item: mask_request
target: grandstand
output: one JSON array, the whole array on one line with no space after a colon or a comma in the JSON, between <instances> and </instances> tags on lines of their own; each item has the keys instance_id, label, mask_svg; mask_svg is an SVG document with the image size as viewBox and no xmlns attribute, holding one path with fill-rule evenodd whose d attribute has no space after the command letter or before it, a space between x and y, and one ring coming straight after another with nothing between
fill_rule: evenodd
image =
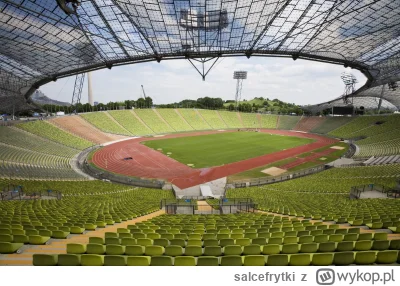
<instances>
[{"instance_id":1,"label":"grandstand","mask_svg":"<svg viewBox=\"0 0 400 286\"><path fill-rule=\"evenodd\" d=\"M259 115L261 126L261 128L275 129L277 128L277 124L278 116L274 115Z\"/></svg>"},{"instance_id":2,"label":"grandstand","mask_svg":"<svg viewBox=\"0 0 400 286\"><path fill-rule=\"evenodd\" d=\"M155 110L175 131L194 131L193 127L189 125L187 121L178 113L176 109L155 109Z\"/></svg>"},{"instance_id":3,"label":"grandstand","mask_svg":"<svg viewBox=\"0 0 400 286\"><path fill-rule=\"evenodd\" d=\"M155 132L156 133L161 134L166 133L175 132L175 129L168 124L161 116L152 109L138 109L134 110L134 112L147 126L149 128Z\"/></svg>"},{"instance_id":4,"label":"grandstand","mask_svg":"<svg viewBox=\"0 0 400 286\"><path fill-rule=\"evenodd\" d=\"M229 128L243 128L244 126L238 113L236 112L219 111L219 113L224 122L228 127Z\"/></svg>"},{"instance_id":5,"label":"grandstand","mask_svg":"<svg viewBox=\"0 0 400 286\"><path fill-rule=\"evenodd\" d=\"M222 129L227 128L227 126L225 122L222 119L218 112L218 111L213 110L209 110L199 109L197 111L208 124L213 129Z\"/></svg>"},{"instance_id":6,"label":"grandstand","mask_svg":"<svg viewBox=\"0 0 400 286\"><path fill-rule=\"evenodd\" d=\"M103 131L103 132L116 134L129 136L133 135L115 121L111 120L112 117L109 116L107 112L90 112L92 113L88 113L80 114L80 116L84 119L97 128Z\"/></svg>"},{"instance_id":7,"label":"grandstand","mask_svg":"<svg viewBox=\"0 0 400 286\"><path fill-rule=\"evenodd\" d=\"M198 130L205 130L212 129L211 127L202 117L195 109L178 109L177 111L188 123L193 129Z\"/></svg>"},{"instance_id":8,"label":"grandstand","mask_svg":"<svg viewBox=\"0 0 400 286\"><path fill-rule=\"evenodd\" d=\"M300 119L300 117L296 116L288 116L282 115L284 116L279 116L278 121L277 127L278 129L287 130L292 130L296 125Z\"/></svg>"},{"instance_id":9,"label":"grandstand","mask_svg":"<svg viewBox=\"0 0 400 286\"><path fill-rule=\"evenodd\" d=\"M122 110L118 111L108 111L109 114L122 126L132 134L139 136L153 134L155 133L149 128L141 121L137 118L133 112L129 110Z\"/></svg>"},{"instance_id":10,"label":"grandstand","mask_svg":"<svg viewBox=\"0 0 400 286\"><path fill-rule=\"evenodd\" d=\"M293 129L297 131L308 132L316 127L320 125L325 121L325 117L317 117L313 116L315 117L303 117L298 121L296 125Z\"/></svg>"},{"instance_id":11,"label":"grandstand","mask_svg":"<svg viewBox=\"0 0 400 286\"><path fill-rule=\"evenodd\" d=\"M244 127L247 128L258 128L262 127L260 125L259 119L257 114L253 113L239 113L242 122Z\"/></svg>"},{"instance_id":12,"label":"grandstand","mask_svg":"<svg viewBox=\"0 0 400 286\"><path fill-rule=\"evenodd\" d=\"M353 117L347 117L341 116L343 117L327 117L322 123L318 125L313 127L310 131L314 133L322 134L326 134L348 123L354 119Z\"/></svg>"}]
</instances>

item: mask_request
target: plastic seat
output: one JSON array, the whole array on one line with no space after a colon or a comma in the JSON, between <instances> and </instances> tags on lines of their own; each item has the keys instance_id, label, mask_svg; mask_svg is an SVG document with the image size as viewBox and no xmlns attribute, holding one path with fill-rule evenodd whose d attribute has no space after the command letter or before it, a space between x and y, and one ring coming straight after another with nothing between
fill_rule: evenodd
<instances>
[{"instance_id":1,"label":"plastic seat","mask_svg":"<svg viewBox=\"0 0 400 286\"><path fill-rule=\"evenodd\" d=\"M275 237L273 238L269 238L268 240L268 244L279 244L279 245L283 244L283 238Z\"/></svg>"},{"instance_id":2,"label":"plastic seat","mask_svg":"<svg viewBox=\"0 0 400 286\"><path fill-rule=\"evenodd\" d=\"M168 240L164 238L156 238L158 239L154 239L153 244L153 245L166 247L167 246L169 245L169 240Z\"/></svg>"},{"instance_id":3,"label":"plastic seat","mask_svg":"<svg viewBox=\"0 0 400 286\"><path fill-rule=\"evenodd\" d=\"M137 240L137 244L143 246L153 245L153 240L146 238L138 238Z\"/></svg>"},{"instance_id":4,"label":"plastic seat","mask_svg":"<svg viewBox=\"0 0 400 286\"><path fill-rule=\"evenodd\" d=\"M128 256L127 259L127 265L130 266L150 266L150 264L151 258L147 256Z\"/></svg>"},{"instance_id":5,"label":"plastic seat","mask_svg":"<svg viewBox=\"0 0 400 286\"><path fill-rule=\"evenodd\" d=\"M358 240L372 240L373 238L373 233L361 233L360 235L359 233Z\"/></svg>"},{"instance_id":6,"label":"plastic seat","mask_svg":"<svg viewBox=\"0 0 400 286\"><path fill-rule=\"evenodd\" d=\"M353 241L341 241L343 242L339 242L337 245L336 251L340 252L345 251L353 251L355 242Z\"/></svg>"},{"instance_id":7,"label":"plastic seat","mask_svg":"<svg viewBox=\"0 0 400 286\"><path fill-rule=\"evenodd\" d=\"M71 244L67 244L67 253L70 254L82 254L86 253L86 248L87 248L85 244L81 244L69 243Z\"/></svg>"},{"instance_id":8,"label":"plastic seat","mask_svg":"<svg viewBox=\"0 0 400 286\"><path fill-rule=\"evenodd\" d=\"M296 237L284 237L283 242L283 244L297 244L298 242L298 238Z\"/></svg>"},{"instance_id":9,"label":"plastic seat","mask_svg":"<svg viewBox=\"0 0 400 286\"><path fill-rule=\"evenodd\" d=\"M176 256L182 256L184 253L183 248L181 246L173 245L169 245L165 247L165 252L163 253L167 256L175 257Z\"/></svg>"},{"instance_id":10,"label":"plastic seat","mask_svg":"<svg viewBox=\"0 0 400 286\"><path fill-rule=\"evenodd\" d=\"M338 266L342 266L349 265L354 263L354 252L336 252L338 253L334 253L334 257L333 264Z\"/></svg>"},{"instance_id":11,"label":"plastic seat","mask_svg":"<svg viewBox=\"0 0 400 286\"><path fill-rule=\"evenodd\" d=\"M112 244L116 245L121 243L121 240L119 238L111 237L107 237L109 238L105 238L105 244L108 245L108 244Z\"/></svg>"},{"instance_id":12,"label":"plastic seat","mask_svg":"<svg viewBox=\"0 0 400 286\"><path fill-rule=\"evenodd\" d=\"M174 266L196 266L196 261L195 257L191 256L177 256L179 257L175 257L174 262Z\"/></svg>"},{"instance_id":13,"label":"plastic seat","mask_svg":"<svg viewBox=\"0 0 400 286\"><path fill-rule=\"evenodd\" d=\"M246 255L244 258L243 265L246 266L264 266L265 264L265 257L262 255Z\"/></svg>"},{"instance_id":14,"label":"plastic seat","mask_svg":"<svg viewBox=\"0 0 400 286\"><path fill-rule=\"evenodd\" d=\"M126 247L123 245L119 245L109 244L107 245L106 246L106 254L109 255L123 255L125 253Z\"/></svg>"},{"instance_id":15,"label":"plastic seat","mask_svg":"<svg viewBox=\"0 0 400 286\"><path fill-rule=\"evenodd\" d=\"M314 255L313 253L311 264L315 266L328 266L333 264L334 254L332 253L315 253Z\"/></svg>"},{"instance_id":16,"label":"plastic seat","mask_svg":"<svg viewBox=\"0 0 400 286\"><path fill-rule=\"evenodd\" d=\"M335 242L324 242L319 244L319 248L318 251L321 252L334 252L336 250L336 246Z\"/></svg>"},{"instance_id":17,"label":"plastic seat","mask_svg":"<svg viewBox=\"0 0 400 286\"><path fill-rule=\"evenodd\" d=\"M98 244L105 244L105 242L103 238L99 237L89 237L89 243Z\"/></svg>"},{"instance_id":18,"label":"plastic seat","mask_svg":"<svg viewBox=\"0 0 400 286\"><path fill-rule=\"evenodd\" d=\"M269 255L267 258L266 266L287 266L289 263L289 256L284 254L277 254L273 255Z\"/></svg>"},{"instance_id":19,"label":"plastic seat","mask_svg":"<svg viewBox=\"0 0 400 286\"><path fill-rule=\"evenodd\" d=\"M94 254L103 255L106 251L106 246L101 244L98 244L90 243L86 245L86 253L89 254Z\"/></svg>"},{"instance_id":20,"label":"plastic seat","mask_svg":"<svg viewBox=\"0 0 400 286\"><path fill-rule=\"evenodd\" d=\"M103 266L104 264L104 257L103 255L87 254L82 254L81 257L81 265L84 266Z\"/></svg>"},{"instance_id":21,"label":"plastic seat","mask_svg":"<svg viewBox=\"0 0 400 286\"><path fill-rule=\"evenodd\" d=\"M359 241L361 240L355 242L354 250L357 251L367 251L371 249L372 247L372 241L368 240Z\"/></svg>"},{"instance_id":22,"label":"plastic seat","mask_svg":"<svg viewBox=\"0 0 400 286\"><path fill-rule=\"evenodd\" d=\"M188 239L187 242L187 246L198 246L202 247L203 245L203 241L199 239Z\"/></svg>"},{"instance_id":23,"label":"plastic seat","mask_svg":"<svg viewBox=\"0 0 400 286\"><path fill-rule=\"evenodd\" d=\"M328 241L328 235L324 234L320 235L316 235L314 238L314 242L319 243L329 242Z\"/></svg>"},{"instance_id":24,"label":"plastic seat","mask_svg":"<svg viewBox=\"0 0 400 286\"><path fill-rule=\"evenodd\" d=\"M357 241L358 239L358 234L352 233L348 234L345 234L344 237L343 241Z\"/></svg>"},{"instance_id":25,"label":"plastic seat","mask_svg":"<svg viewBox=\"0 0 400 286\"><path fill-rule=\"evenodd\" d=\"M279 245L275 244L276 245L272 244L267 244L269 245L264 245L262 248L262 253L265 255L278 254L280 253L280 249Z\"/></svg>"},{"instance_id":26,"label":"plastic seat","mask_svg":"<svg viewBox=\"0 0 400 286\"><path fill-rule=\"evenodd\" d=\"M254 244L250 244L252 245L247 245L243 247L243 255L260 255L261 253L261 249L260 245Z\"/></svg>"},{"instance_id":27,"label":"plastic seat","mask_svg":"<svg viewBox=\"0 0 400 286\"><path fill-rule=\"evenodd\" d=\"M45 254L33 254L33 265L36 266L56 266L58 261L58 257L57 255Z\"/></svg>"},{"instance_id":28,"label":"plastic seat","mask_svg":"<svg viewBox=\"0 0 400 286\"><path fill-rule=\"evenodd\" d=\"M203 242L204 247L209 246L217 246L219 245L219 241L215 239L205 239Z\"/></svg>"},{"instance_id":29,"label":"plastic seat","mask_svg":"<svg viewBox=\"0 0 400 286\"><path fill-rule=\"evenodd\" d=\"M220 265L223 266L242 266L243 264L242 257L238 255L228 255L230 256L225 256L221 257Z\"/></svg>"},{"instance_id":30,"label":"plastic seat","mask_svg":"<svg viewBox=\"0 0 400 286\"><path fill-rule=\"evenodd\" d=\"M374 233L373 239L376 240L387 240L388 238L388 234L386 233L381 232L383 233Z\"/></svg>"},{"instance_id":31,"label":"plastic seat","mask_svg":"<svg viewBox=\"0 0 400 286\"><path fill-rule=\"evenodd\" d=\"M58 256L58 260L57 265L60 266L80 266L81 264L81 257L80 255L72 254L59 254Z\"/></svg>"},{"instance_id":32,"label":"plastic seat","mask_svg":"<svg viewBox=\"0 0 400 286\"><path fill-rule=\"evenodd\" d=\"M108 255L104 256L104 266L126 266L127 264L127 258L126 256L118 255Z\"/></svg>"},{"instance_id":33,"label":"plastic seat","mask_svg":"<svg viewBox=\"0 0 400 286\"><path fill-rule=\"evenodd\" d=\"M284 254L294 254L299 252L299 245L297 244L284 244L282 247L281 253Z\"/></svg>"},{"instance_id":34,"label":"plastic seat","mask_svg":"<svg viewBox=\"0 0 400 286\"><path fill-rule=\"evenodd\" d=\"M305 235L298 238L298 243L301 244L308 243L312 243L314 241L314 237L310 235Z\"/></svg>"},{"instance_id":35,"label":"plastic seat","mask_svg":"<svg viewBox=\"0 0 400 286\"><path fill-rule=\"evenodd\" d=\"M193 257L201 256L203 254L203 250L201 246L186 246L184 255L185 254L187 256L195 256Z\"/></svg>"},{"instance_id":36,"label":"plastic seat","mask_svg":"<svg viewBox=\"0 0 400 286\"><path fill-rule=\"evenodd\" d=\"M159 256L163 255L165 250L164 247L157 245L149 245L145 247L145 255L148 256Z\"/></svg>"},{"instance_id":37,"label":"plastic seat","mask_svg":"<svg viewBox=\"0 0 400 286\"><path fill-rule=\"evenodd\" d=\"M386 240L374 240L372 246L371 250L378 250L380 251L387 250L389 249L390 241Z\"/></svg>"},{"instance_id":38,"label":"plastic seat","mask_svg":"<svg viewBox=\"0 0 400 286\"><path fill-rule=\"evenodd\" d=\"M294 266L307 266L311 264L311 255L309 254L294 254L290 256L290 258L289 265Z\"/></svg>"},{"instance_id":39,"label":"plastic seat","mask_svg":"<svg viewBox=\"0 0 400 286\"><path fill-rule=\"evenodd\" d=\"M125 255L134 256L140 256L144 254L144 246L136 245L127 245L125 248Z\"/></svg>"},{"instance_id":40,"label":"plastic seat","mask_svg":"<svg viewBox=\"0 0 400 286\"><path fill-rule=\"evenodd\" d=\"M363 251L359 252L356 252L355 257L355 263L358 265L367 265L374 264L376 260L376 255L375 251Z\"/></svg>"},{"instance_id":41,"label":"plastic seat","mask_svg":"<svg viewBox=\"0 0 400 286\"><path fill-rule=\"evenodd\" d=\"M151 259L150 266L173 266L173 261L172 257L168 256L152 256Z\"/></svg>"},{"instance_id":42,"label":"plastic seat","mask_svg":"<svg viewBox=\"0 0 400 286\"><path fill-rule=\"evenodd\" d=\"M136 239L132 238L122 238L121 241L121 245L136 245L137 243Z\"/></svg>"},{"instance_id":43,"label":"plastic seat","mask_svg":"<svg viewBox=\"0 0 400 286\"><path fill-rule=\"evenodd\" d=\"M384 250L386 251L381 251L377 252L377 255L375 263L380 264L391 264L396 263L396 262L398 255L398 251L394 250Z\"/></svg>"},{"instance_id":44,"label":"plastic seat","mask_svg":"<svg viewBox=\"0 0 400 286\"><path fill-rule=\"evenodd\" d=\"M300 245L300 253L316 253L318 250L318 244L316 243L305 243Z\"/></svg>"},{"instance_id":45,"label":"plastic seat","mask_svg":"<svg viewBox=\"0 0 400 286\"><path fill-rule=\"evenodd\" d=\"M220 239L219 241L219 245L222 247L229 245L233 245L235 244L235 240L230 238L226 238L228 239Z\"/></svg>"},{"instance_id":46,"label":"plastic seat","mask_svg":"<svg viewBox=\"0 0 400 286\"><path fill-rule=\"evenodd\" d=\"M242 246L250 245L251 243L251 239L249 238L239 238L241 239L236 239L235 243L234 244Z\"/></svg>"},{"instance_id":47,"label":"plastic seat","mask_svg":"<svg viewBox=\"0 0 400 286\"><path fill-rule=\"evenodd\" d=\"M391 240L390 243L390 250L400 250L400 240Z\"/></svg>"},{"instance_id":48,"label":"plastic seat","mask_svg":"<svg viewBox=\"0 0 400 286\"><path fill-rule=\"evenodd\" d=\"M198 257L197 262L197 266L219 266L219 262L218 257L208 256L201 256L203 257Z\"/></svg>"}]
</instances>

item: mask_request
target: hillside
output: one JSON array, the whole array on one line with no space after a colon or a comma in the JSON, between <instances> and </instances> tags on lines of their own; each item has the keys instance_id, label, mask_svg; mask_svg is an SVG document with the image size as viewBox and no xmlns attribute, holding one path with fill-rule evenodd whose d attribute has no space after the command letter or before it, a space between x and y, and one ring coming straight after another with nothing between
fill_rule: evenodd
<instances>
[{"instance_id":1,"label":"hillside","mask_svg":"<svg viewBox=\"0 0 400 286\"><path fill-rule=\"evenodd\" d=\"M293 113L302 114L302 111L300 107L292 103L288 103L275 99L272 100L268 98L257 97L251 100L246 100L240 101L239 105L245 105L241 108L238 109L241 111L246 111L246 106L257 107L258 111L262 111L267 112L276 113L280 112L285 114L289 113ZM236 106L234 100L228 100L224 102L224 107L228 109L233 109L232 107Z\"/></svg>"}]
</instances>

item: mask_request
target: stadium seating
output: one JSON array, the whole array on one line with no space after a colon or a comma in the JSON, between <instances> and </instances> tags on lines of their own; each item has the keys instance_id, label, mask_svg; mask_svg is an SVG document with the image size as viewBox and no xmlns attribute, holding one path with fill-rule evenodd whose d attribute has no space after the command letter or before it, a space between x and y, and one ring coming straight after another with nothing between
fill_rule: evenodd
<instances>
[{"instance_id":1,"label":"stadium seating","mask_svg":"<svg viewBox=\"0 0 400 286\"><path fill-rule=\"evenodd\" d=\"M243 126L246 128L261 128L260 122L259 119L259 115L256 113L246 113L240 112L239 115L241 118L242 123L243 121Z\"/></svg>"},{"instance_id":2,"label":"stadium seating","mask_svg":"<svg viewBox=\"0 0 400 286\"><path fill-rule=\"evenodd\" d=\"M271 238L267 239L261 244L255 244L255 241L261 242L258 238L249 239L231 239L230 244L224 246L224 239L217 240L218 245L205 247L192 245L193 238L182 239L184 246L176 246L174 239L168 240L167 246L154 245L154 239L144 246L140 246L140 241L136 245L126 246L119 244L102 246L107 250L98 254L89 253L90 244L67 244L67 255L72 255L70 264L91 265L105 265L180 266L265 266L283 266L287 265L298 266L314 265L318 266L355 264L359 265L382 264L395 264L399 251L395 245L384 251L370 250L370 246L377 242L389 242L385 240L375 240L373 236L353 242L354 248L343 249L339 248L338 238L343 238L343 234L335 234L327 235L328 242L312 242L317 247L309 248L303 246L307 245L300 242L300 231L294 231L288 229L299 229L325 227L329 226L304 220L302 221L295 218L281 217L262 213L248 214L212 215L205 216L197 215L162 215L146 221L136 223L131 230L135 229L135 233L141 233L146 236L156 230L164 230L174 236L181 234L199 237L196 241L200 243L207 241L205 237L208 231L215 230L226 235L231 236L239 230L250 233L254 233L256 237L264 233L273 234L284 230L284 237L290 239L287 244L281 237L281 241ZM56 255L51 254L48 256L34 255L34 265L64 265L59 261L63 254ZM354 229L359 231L359 228L341 229L349 232ZM315 241L318 235L310 237ZM326 228L335 231L339 228ZM171 232L172 228L178 231ZM299 253L300 248L304 251ZM286 236L291 232L291 236Z\"/></svg>"},{"instance_id":3,"label":"stadium seating","mask_svg":"<svg viewBox=\"0 0 400 286\"><path fill-rule=\"evenodd\" d=\"M177 112L181 114L182 116L191 127L196 130L208 130L213 128L203 119L203 118L198 112L196 109L177 109Z\"/></svg>"},{"instance_id":4,"label":"stadium seating","mask_svg":"<svg viewBox=\"0 0 400 286\"><path fill-rule=\"evenodd\" d=\"M274 115L262 114L259 115L261 126L261 128L275 129L277 128L277 124L278 116Z\"/></svg>"},{"instance_id":5,"label":"stadium seating","mask_svg":"<svg viewBox=\"0 0 400 286\"><path fill-rule=\"evenodd\" d=\"M292 116L281 115L278 119L277 129L287 130L291 130L295 127L297 123L300 119L300 117L296 116Z\"/></svg>"},{"instance_id":6,"label":"stadium seating","mask_svg":"<svg viewBox=\"0 0 400 286\"><path fill-rule=\"evenodd\" d=\"M297 131L309 132L311 130L317 126L318 126L324 122L326 118L325 117L309 116L303 116L297 123L295 127L293 129Z\"/></svg>"},{"instance_id":7,"label":"stadium seating","mask_svg":"<svg viewBox=\"0 0 400 286\"><path fill-rule=\"evenodd\" d=\"M219 111L219 113L224 122L228 127L229 128L242 128L244 127L239 116L237 112L223 111Z\"/></svg>"},{"instance_id":8,"label":"stadium seating","mask_svg":"<svg viewBox=\"0 0 400 286\"><path fill-rule=\"evenodd\" d=\"M310 130L312 133L325 134L326 134L340 127L345 125L350 122L355 118L353 117L349 117L341 116L339 117L326 117L324 121L321 122L321 123Z\"/></svg>"},{"instance_id":9,"label":"stadium seating","mask_svg":"<svg viewBox=\"0 0 400 286\"><path fill-rule=\"evenodd\" d=\"M107 112L91 112L89 113L84 113L80 114L80 116L93 125L104 132L123 135L129 136L133 135L115 121L112 120L112 117L109 116Z\"/></svg>"},{"instance_id":10,"label":"stadium seating","mask_svg":"<svg viewBox=\"0 0 400 286\"><path fill-rule=\"evenodd\" d=\"M72 134L68 133L45 121L37 121L29 122L17 125L17 127L29 132L48 139L61 144L80 150L82 150L91 146L92 146L92 143L82 138L75 136Z\"/></svg>"},{"instance_id":11,"label":"stadium seating","mask_svg":"<svg viewBox=\"0 0 400 286\"><path fill-rule=\"evenodd\" d=\"M198 110L197 110L204 119L212 128L213 129L222 129L227 128L227 126L220 116L218 112L219 111L212 110L208 110L200 109Z\"/></svg>"},{"instance_id":12,"label":"stadium seating","mask_svg":"<svg viewBox=\"0 0 400 286\"><path fill-rule=\"evenodd\" d=\"M122 126L132 134L137 135L145 135L154 134L154 132L148 128L148 127L138 120L131 110L121 110L119 111L108 111L109 114Z\"/></svg>"},{"instance_id":13,"label":"stadium seating","mask_svg":"<svg viewBox=\"0 0 400 286\"><path fill-rule=\"evenodd\" d=\"M172 109L156 109L156 113L157 111L169 125L175 129L175 131L190 131L194 130L192 126L189 125L177 111L178 110Z\"/></svg>"},{"instance_id":14,"label":"stadium seating","mask_svg":"<svg viewBox=\"0 0 400 286\"><path fill-rule=\"evenodd\" d=\"M152 109L136 109L134 111L137 116L152 130L156 133L160 134L164 133L168 133L175 132L175 131L170 125L160 118L160 116Z\"/></svg>"}]
</instances>

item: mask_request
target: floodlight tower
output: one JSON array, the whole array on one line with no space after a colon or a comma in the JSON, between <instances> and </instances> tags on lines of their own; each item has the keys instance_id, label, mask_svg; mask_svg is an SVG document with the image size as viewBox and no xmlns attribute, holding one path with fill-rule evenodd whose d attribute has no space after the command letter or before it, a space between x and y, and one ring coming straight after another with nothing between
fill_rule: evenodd
<instances>
[{"instance_id":1,"label":"floodlight tower","mask_svg":"<svg viewBox=\"0 0 400 286\"><path fill-rule=\"evenodd\" d=\"M353 74L347 73L343 72L345 73L342 73L341 78L345 85L345 91L344 89L343 99L346 104L350 104L349 98L351 94L353 94L355 91L355 84L358 82L356 78ZM350 102L353 103L353 102L354 101Z\"/></svg>"},{"instance_id":2,"label":"floodlight tower","mask_svg":"<svg viewBox=\"0 0 400 286\"><path fill-rule=\"evenodd\" d=\"M235 107L237 111L238 107L240 100L241 96L242 84L243 80L247 79L247 71L234 71L233 79L236 79L237 81L235 99Z\"/></svg>"}]
</instances>

